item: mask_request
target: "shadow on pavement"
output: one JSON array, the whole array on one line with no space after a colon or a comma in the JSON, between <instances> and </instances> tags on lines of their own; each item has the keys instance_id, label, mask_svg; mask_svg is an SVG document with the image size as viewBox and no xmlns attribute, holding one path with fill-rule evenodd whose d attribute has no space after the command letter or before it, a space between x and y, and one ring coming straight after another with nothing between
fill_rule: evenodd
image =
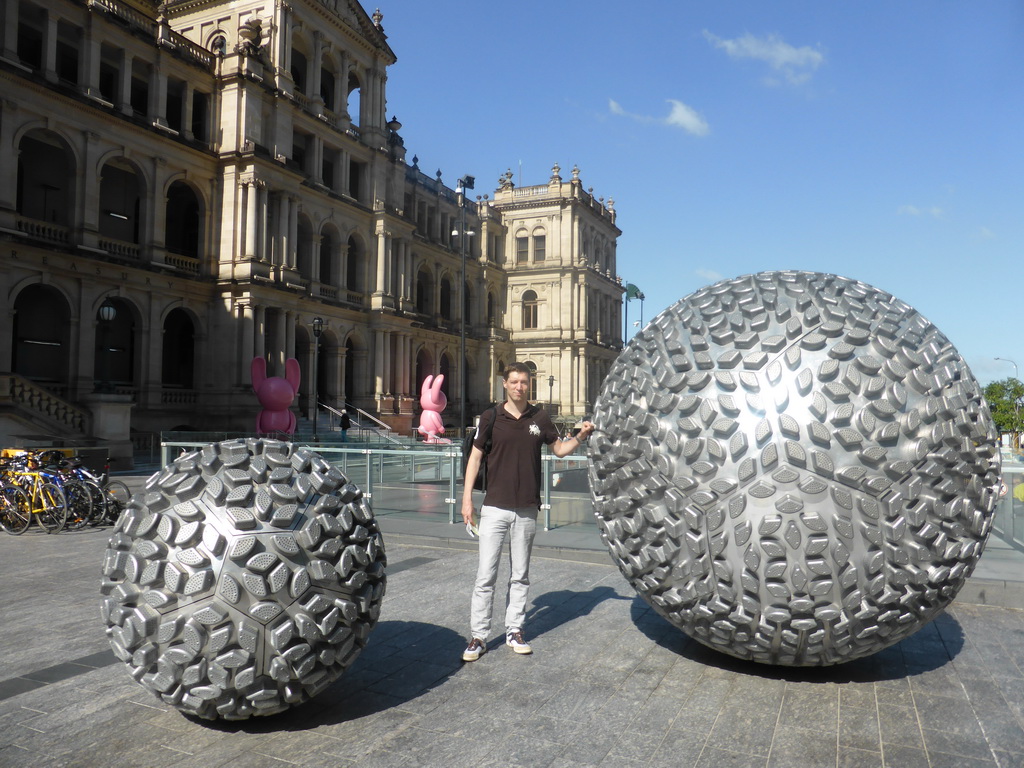
<instances>
[{"instance_id":1,"label":"shadow on pavement","mask_svg":"<svg viewBox=\"0 0 1024 768\"><path fill-rule=\"evenodd\" d=\"M278 714L239 721L206 720L184 715L190 721L214 730L259 734L292 731L306 731L318 725L333 724L365 718L393 708L419 697L442 684L460 668L464 638L450 629L420 622L404 621L381 621L370 634L367 646L349 669L325 691L308 702Z\"/></svg>"},{"instance_id":2,"label":"shadow on pavement","mask_svg":"<svg viewBox=\"0 0 1024 768\"><path fill-rule=\"evenodd\" d=\"M537 637L569 621L588 615L600 603L608 599L628 600L632 598L624 597L608 586L601 586L585 591L560 590L542 594L533 599L526 618L532 638Z\"/></svg>"},{"instance_id":3,"label":"shadow on pavement","mask_svg":"<svg viewBox=\"0 0 1024 768\"><path fill-rule=\"evenodd\" d=\"M710 648L688 636L657 613L641 597L636 596L631 607L631 620L647 637L661 646L700 664L741 674L791 682L831 683L872 682L899 679L938 669L948 664L959 654L964 644L964 632L954 616L943 613L909 637L868 657L826 667L792 667L767 665L736 658Z\"/></svg>"}]
</instances>

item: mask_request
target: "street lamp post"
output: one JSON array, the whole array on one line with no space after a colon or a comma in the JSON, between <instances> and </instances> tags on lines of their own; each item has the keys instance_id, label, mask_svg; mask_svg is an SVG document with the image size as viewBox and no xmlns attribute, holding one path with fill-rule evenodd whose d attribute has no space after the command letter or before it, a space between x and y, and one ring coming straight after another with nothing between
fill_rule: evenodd
<instances>
[{"instance_id":1,"label":"street lamp post","mask_svg":"<svg viewBox=\"0 0 1024 768\"><path fill-rule=\"evenodd\" d=\"M465 190L474 188L475 177L467 175L458 179L456 190L460 212L460 223L459 230L452 233L460 236L461 274L459 288L460 333L459 356L459 396L460 400L459 413L460 424L458 432L459 440L464 436L466 424L466 298L465 290L467 275L467 239L474 233L466 230L466 209Z\"/></svg>"},{"instance_id":2,"label":"street lamp post","mask_svg":"<svg viewBox=\"0 0 1024 768\"><path fill-rule=\"evenodd\" d=\"M1014 426L1013 432L1015 439L1018 433L1019 417L1019 399L1014 393ZM1014 366L1015 372L1015 382L1020 383L1018 368L1017 363L1010 359L998 357L994 360L1007 362Z\"/></svg>"},{"instance_id":3,"label":"street lamp post","mask_svg":"<svg viewBox=\"0 0 1024 768\"><path fill-rule=\"evenodd\" d=\"M321 317L315 316L312 322L312 327L314 338L314 352L312 374L312 402L313 424L313 443L318 442L318 394L317 390L318 376L318 368L319 340L323 330L324 321Z\"/></svg>"},{"instance_id":4,"label":"street lamp post","mask_svg":"<svg viewBox=\"0 0 1024 768\"><path fill-rule=\"evenodd\" d=\"M553 375L549 375L548 379L549 389L549 404L553 409L553 385L555 381L555 377Z\"/></svg>"},{"instance_id":5,"label":"street lamp post","mask_svg":"<svg viewBox=\"0 0 1024 768\"><path fill-rule=\"evenodd\" d=\"M110 353L109 328L118 314L115 306L108 297L99 308L98 313L100 324L101 380L96 390L103 393L108 393L114 391L110 382Z\"/></svg>"}]
</instances>

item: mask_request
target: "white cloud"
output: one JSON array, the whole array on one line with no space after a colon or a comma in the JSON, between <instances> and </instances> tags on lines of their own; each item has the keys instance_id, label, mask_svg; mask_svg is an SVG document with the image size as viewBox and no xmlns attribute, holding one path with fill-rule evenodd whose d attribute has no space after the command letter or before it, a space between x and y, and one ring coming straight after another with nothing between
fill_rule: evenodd
<instances>
[{"instance_id":1,"label":"white cloud","mask_svg":"<svg viewBox=\"0 0 1024 768\"><path fill-rule=\"evenodd\" d=\"M763 62L782 75L792 85L799 85L808 81L816 69L825 62L824 54L819 50L810 46L794 47L775 34L770 34L764 37L758 37L748 33L739 38L723 39L704 29L703 35L713 46L723 51L732 59L751 59Z\"/></svg>"},{"instance_id":2,"label":"white cloud","mask_svg":"<svg viewBox=\"0 0 1024 768\"><path fill-rule=\"evenodd\" d=\"M724 276L716 271L703 268L695 270L696 275L706 280L710 283L714 283L722 280Z\"/></svg>"},{"instance_id":3,"label":"white cloud","mask_svg":"<svg viewBox=\"0 0 1024 768\"><path fill-rule=\"evenodd\" d=\"M988 228L983 226L980 230L979 234L982 239L995 239L996 235L993 231Z\"/></svg>"},{"instance_id":4,"label":"white cloud","mask_svg":"<svg viewBox=\"0 0 1024 768\"><path fill-rule=\"evenodd\" d=\"M933 218L942 218L946 212L938 206L925 207L921 207L913 205L902 205L897 210L897 214L918 217L925 216L929 216Z\"/></svg>"},{"instance_id":5,"label":"white cloud","mask_svg":"<svg viewBox=\"0 0 1024 768\"><path fill-rule=\"evenodd\" d=\"M667 103L670 104L670 111L667 117L661 118L628 112L615 100L609 98L609 110L614 115L627 117L638 122L658 124L679 128L695 136L704 136L710 134L710 128L708 123L698 111L676 99L666 99Z\"/></svg>"}]
</instances>

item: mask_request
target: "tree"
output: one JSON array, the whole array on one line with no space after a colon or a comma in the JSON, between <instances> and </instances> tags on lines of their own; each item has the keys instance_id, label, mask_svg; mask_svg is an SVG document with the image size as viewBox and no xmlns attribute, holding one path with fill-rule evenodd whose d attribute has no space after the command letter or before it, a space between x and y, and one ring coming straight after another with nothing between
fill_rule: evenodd
<instances>
[{"instance_id":1,"label":"tree","mask_svg":"<svg viewBox=\"0 0 1024 768\"><path fill-rule=\"evenodd\" d=\"M1024 383L1013 377L993 382L984 388L984 396L988 404L995 423L1000 433L1012 433L1014 447L1019 446L1019 436L1024 426L1024 410L1021 406L1024 399Z\"/></svg>"}]
</instances>

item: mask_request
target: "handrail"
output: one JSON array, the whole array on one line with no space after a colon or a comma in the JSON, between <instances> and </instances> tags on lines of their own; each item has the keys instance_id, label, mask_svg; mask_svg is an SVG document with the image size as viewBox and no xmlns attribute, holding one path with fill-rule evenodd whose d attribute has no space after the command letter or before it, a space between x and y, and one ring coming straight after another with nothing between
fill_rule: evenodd
<instances>
[{"instance_id":1,"label":"handrail","mask_svg":"<svg viewBox=\"0 0 1024 768\"><path fill-rule=\"evenodd\" d=\"M389 425L377 419L370 414L358 408L346 403L345 405L346 409L351 409L364 416L369 420L377 425L376 433L385 440L394 444L403 446L405 449L405 444L391 435L392 429ZM318 405L334 415L341 418L342 412L333 407L324 403L318 403ZM356 424L362 428L362 424Z\"/></svg>"},{"instance_id":2,"label":"handrail","mask_svg":"<svg viewBox=\"0 0 1024 768\"><path fill-rule=\"evenodd\" d=\"M0 377L0 403L6 400L16 405L22 406L38 415L45 417L79 433L87 432L89 415L85 410L57 396L23 376L11 373L2 373Z\"/></svg>"}]
</instances>

